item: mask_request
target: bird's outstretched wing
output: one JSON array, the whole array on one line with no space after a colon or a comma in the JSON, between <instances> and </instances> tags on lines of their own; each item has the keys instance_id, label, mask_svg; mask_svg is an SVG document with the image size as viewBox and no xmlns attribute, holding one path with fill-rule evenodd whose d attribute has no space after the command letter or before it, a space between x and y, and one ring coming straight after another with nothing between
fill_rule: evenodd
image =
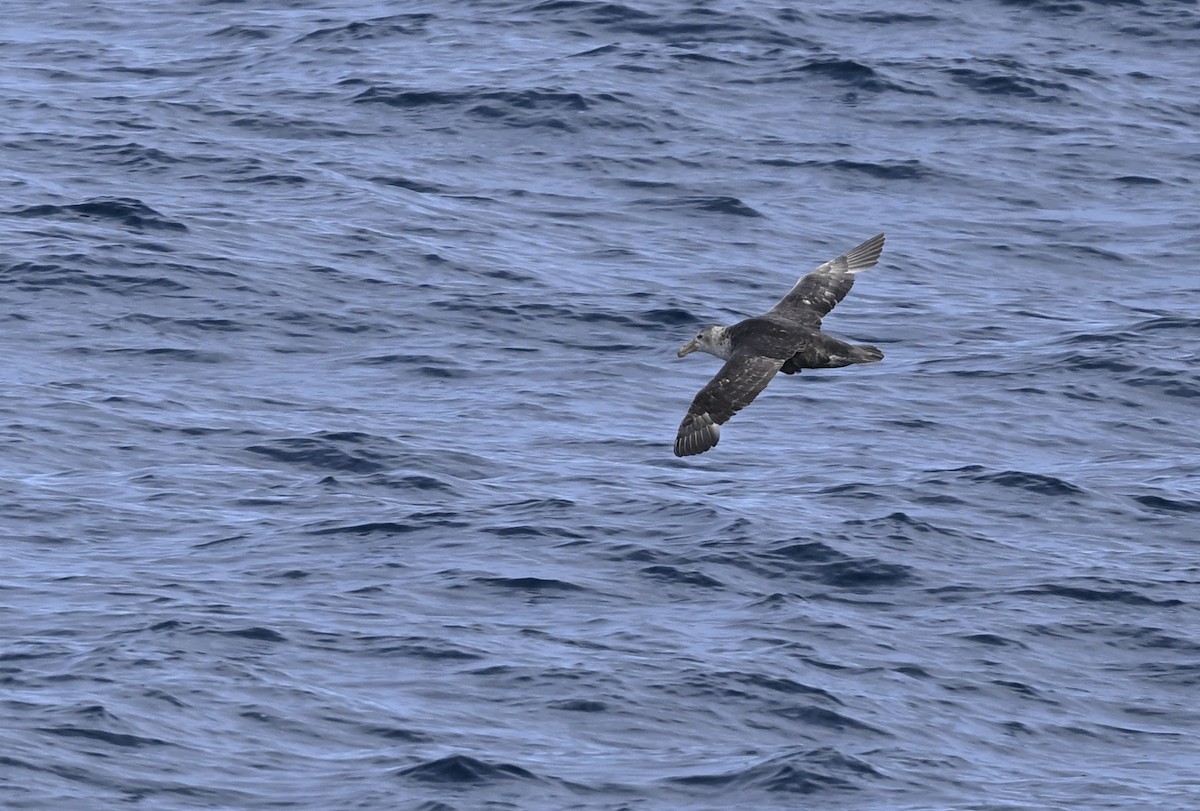
<instances>
[{"instance_id":1,"label":"bird's outstretched wing","mask_svg":"<svg viewBox=\"0 0 1200 811\"><path fill-rule=\"evenodd\" d=\"M854 275L875 265L880 257L885 237L880 233L844 254L821 265L800 279L796 284L769 312L795 322L819 327L821 320L850 290L854 281Z\"/></svg>"},{"instance_id":2,"label":"bird's outstretched wing","mask_svg":"<svg viewBox=\"0 0 1200 811\"><path fill-rule=\"evenodd\" d=\"M720 434L719 426L727 421L738 411L750 403L768 384L782 366L783 360L747 354L735 354L724 365L712 380L697 394L679 428L674 445L674 453L678 456L694 455L707 451L718 443Z\"/></svg>"}]
</instances>

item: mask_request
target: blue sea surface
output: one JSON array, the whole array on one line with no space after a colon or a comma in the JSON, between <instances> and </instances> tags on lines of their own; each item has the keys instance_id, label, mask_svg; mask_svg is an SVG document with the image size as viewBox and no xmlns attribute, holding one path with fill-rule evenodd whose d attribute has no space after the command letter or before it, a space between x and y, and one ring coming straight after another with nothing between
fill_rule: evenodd
<instances>
[{"instance_id":1,"label":"blue sea surface","mask_svg":"<svg viewBox=\"0 0 1200 811\"><path fill-rule=\"evenodd\" d=\"M1193 0L980 0L812 3L472 0L457 2L14 2L0 24L0 809L963 809L1200 809L1200 151L1200 6ZM673 456L675 428L719 361L674 352L701 327L763 313L804 273L882 230L885 253L825 322L827 332L884 350L882 363L778 377L702 457Z\"/></svg>"}]
</instances>

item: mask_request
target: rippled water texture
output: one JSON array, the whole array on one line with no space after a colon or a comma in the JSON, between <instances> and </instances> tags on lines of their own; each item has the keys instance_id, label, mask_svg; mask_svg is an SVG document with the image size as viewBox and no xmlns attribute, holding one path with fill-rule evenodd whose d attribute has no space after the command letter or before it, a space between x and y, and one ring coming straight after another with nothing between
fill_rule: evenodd
<instances>
[{"instance_id":1,"label":"rippled water texture","mask_svg":"<svg viewBox=\"0 0 1200 811\"><path fill-rule=\"evenodd\" d=\"M0 807L7 809L1033 809L1199 808L1200 549L1200 224L1196 200L1200 11L1194 2L1021 1L780 4L726 2L195 3L10 3L0 28L0 370L0 528ZM884 230L885 254L824 323L833 335L882 348L884 362L782 377L724 428L719 448L683 461L671 454L676 425L718 361L674 352L705 323L729 323L767 309L802 272Z\"/></svg>"}]
</instances>

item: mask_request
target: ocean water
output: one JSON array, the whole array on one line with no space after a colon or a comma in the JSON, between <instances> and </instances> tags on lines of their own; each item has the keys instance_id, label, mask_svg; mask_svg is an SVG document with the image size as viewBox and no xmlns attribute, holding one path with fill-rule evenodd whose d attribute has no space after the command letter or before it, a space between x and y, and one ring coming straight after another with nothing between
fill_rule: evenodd
<instances>
[{"instance_id":1,"label":"ocean water","mask_svg":"<svg viewBox=\"0 0 1200 811\"><path fill-rule=\"evenodd\" d=\"M0 807L7 809L1192 809L1200 807L1200 197L1200 9L1195 2L1060 0L737 2L203 2L8 3L0 29L0 530ZM883 230L885 254L825 322L828 332L883 349L883 363L779 377L704 456L679 460L670 449L678 422L719 361L674 353L702 324L731 322L766 310L803 272Z\"/></svg>"}]
</instances>

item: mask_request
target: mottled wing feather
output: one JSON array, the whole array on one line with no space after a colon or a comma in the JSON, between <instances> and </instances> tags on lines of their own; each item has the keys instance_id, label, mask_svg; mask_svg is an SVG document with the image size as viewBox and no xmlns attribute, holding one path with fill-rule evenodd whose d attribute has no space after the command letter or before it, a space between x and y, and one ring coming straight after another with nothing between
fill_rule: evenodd
<instances>
[{"instance_id":1,"label":"mottled wing feather","mask_svg":"<svg viewBox=\"0 0 1200 811\"><path fill-rule=\"evenodd\" d=\"M727 421L738 411L750 403L768 384L782 366L783 360L751 355L739 355L735 354L706 386L697 394L679 428L673 450L678 457L702 453L715 446L719 440L719 426Z\"/></svg>"},{"instance_id":2,"label":"mottled wing feather","mask_svg":"<svg viewBox=\"0 0 1200 811\"><path fill-rule=\"evenodd\" d=\"M885 239L884 234L879 234L844 254L823 264L800 279L792 289L772 308L771 312L796 322L819 326L822 318L850 291L856 273L874 266L879 259Z\"/></svg>"}]
</instances>

